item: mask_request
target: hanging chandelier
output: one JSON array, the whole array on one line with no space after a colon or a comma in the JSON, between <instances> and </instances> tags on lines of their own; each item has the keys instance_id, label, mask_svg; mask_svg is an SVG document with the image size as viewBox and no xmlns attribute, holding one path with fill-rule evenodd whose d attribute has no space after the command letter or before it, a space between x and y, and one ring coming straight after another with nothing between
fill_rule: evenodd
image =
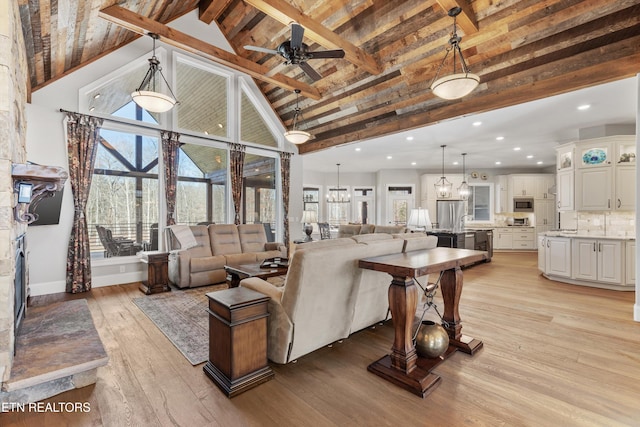
<instances>
[{"instance_id":1,"label":"hanging chandelier","mask_svg":"<svg viewBox=\"0 0 640 427\"><path fill-rule=\"evenodd\" d=\"M471 191L470 192L470 187L466 181L466 171L465 158L467 154L468 153L462 153L463 161L463 180L461 184L458 188L458 193L460 197L462 200L466 200L469 198Z\"/></svg>"},{"instance_id":2,"label":"hanging chandelier","mask_svg":"<svg viewBox=\"0 0 640 427\"><path fill-rule=\"evenodd\" d=\"M444 175L444 150L447 145L441 145L442 151L442 173L441 177L434 185L437 196L437 198L450 198L452 194L452 187L453 187L452 183L448 181Z\"/></svg>"},{"instance_id":3,"label":"hanging chandelier","mask_svg":"<svg viewBox=\"0 0 640 427\"><path fill-rule=\"evenodd\" d=\"M337 187L332 189L330 188L326 198L327 203L350 203L350 195L346 188L340 188L340 165L338 162L337 167Z\"/></svg>"},{"instance_id":4,"label":"hanging chandelier","mask_svg":"<svg viewBox=\"0 0 640 427\"><path fill-rule=\"evenodd\" d=\"M150 112L161 113L168 111L174 107L178 102L162 72L162 68L160 67L160 63L155 54L155 43L159 36L153 32L148 34L153 40L153 53L152 57L148 59L150 66L140 85L131 95L134 102L142 108ZM156 90L157 73L162 78L171 96L162 93Z\"/></svg>"},{"instance_id":5,"label":"hanging chandelier","mask_svg":"<svg viewBox=\"0 0 640 427\"><path fill-rule=\"evenodd\" d=\"M296 97L296 106L294 114L293 122L291 130L285 132L284 135L286 139L290 142L294 144L301 144L306 142L310 139L311 135L310 133L297 129L298 119L299 117L302 118L302 114L301 110L298 105L298 99L300 91L299 89L295 89Z\"/></svg>"},{"instance_id":6,"label":"hanging chandelier","mask_svg":"<svg viewBox=\"0 0 640 427\"><path fill-rule=\"evenodd\" d=\"M478 86L480 79L478 75L471 73L463 57L460 46L461 37L458 36L456 30L456 18L461 12L461 7L455 7L449 10L448 15L453 17L454 21L453 31L449 40L449 46L446 50L445 56L437 71L436 75L430 87L434 94L441 98L449 100L462 98L472 91ZM453 51L453 73L440 78L438 76L446 61L448 56ZM456 72L456 59L459 58L461 72Z\"/></svg>"}]
</instances>

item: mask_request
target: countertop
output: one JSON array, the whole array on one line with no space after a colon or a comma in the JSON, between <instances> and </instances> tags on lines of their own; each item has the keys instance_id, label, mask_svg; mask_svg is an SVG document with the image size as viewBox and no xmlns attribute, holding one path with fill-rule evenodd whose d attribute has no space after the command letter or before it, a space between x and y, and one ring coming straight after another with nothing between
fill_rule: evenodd
<instances>
[{"instance_id":1,"label":"countertop","mask_svg":"<svg viewBox=\"0 0 640 427\"><path fill-rule=\"evenodd\" d=\"M550 237L560 237L575 238L607 240L613 240L636 241L635 236L613 235L606 235L599 233L591 232L593 233L583 232L559 231L547 231L549 232L540 233L539 235Z\"/></svg>"}]
</instances>

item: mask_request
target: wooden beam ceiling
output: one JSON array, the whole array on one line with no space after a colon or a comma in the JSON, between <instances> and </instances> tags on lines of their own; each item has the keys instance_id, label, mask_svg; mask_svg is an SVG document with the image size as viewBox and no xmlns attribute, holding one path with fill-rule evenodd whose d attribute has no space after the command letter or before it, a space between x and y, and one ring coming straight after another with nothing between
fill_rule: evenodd
<instances>
[{"instance_id":1,"label":"wooden beam ceiling","mask_svg":"<svg viewBox=\"0 0 640 427\"><path fill-rule=\"evenodd\" d=\"M381 73L382 69L377 60L347 40L339 36L316 21L310 18L287 2L283 0L244 0L245 3L249 4L287 26L293 21L301 25L305 30L305 36L311 40L325 47L333 49L341 49L345 51L345 59L372 74L377 75Z\"/></svg>"},{"instance_id":2,"label":"wooden beam ceiling","mask_svg":"<svg viewBox=\"0 0 640 427\"><path fill-rule=\"evenodd\" d=\"M199 9L199 19L207 24L211 24L214 20L218 18L221 14L231 2L233 0L201 0L198 5Z\"/></svg>"},{"instance_id":3,"label":"wooden beam ceiling","mask_svg":"<svg viewBox=\"0 0 640 427\"><path fill-rule=\"evenodd\" d=\"M99 17L139 34L156 33L160 40L167 44L205 58L250 75L255 78L282 87L291 91L299 89L304 96L317 100L321 98L320 92L315 88L304 83L281 74L270 75L271 70L267 67L230 53L177 30L116 5L100 10Z\"/></svg>"},{"instance_id":4,"label":"wooden beam ceiling","mask_svg":"<svg viewBox=\"0 0 640 427\"><path fill-rule=\"evenodd\" d=\"M456 21L458 26L463 30L465 35L469 35L478 31L478 24L476 16L473 10L467 1L468 0L437 0L437 2L447 14L450 10L456 7L460 7L461 11L460 15L457 16Z\"/></svg>"}]
</instances>

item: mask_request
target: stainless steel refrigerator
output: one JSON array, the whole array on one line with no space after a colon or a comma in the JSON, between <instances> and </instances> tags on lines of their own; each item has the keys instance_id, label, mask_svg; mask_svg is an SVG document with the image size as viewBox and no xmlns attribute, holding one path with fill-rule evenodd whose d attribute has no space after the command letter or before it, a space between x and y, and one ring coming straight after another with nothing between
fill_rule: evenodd
<instances>
[{"instance_id":1,"label":"stainless steel refrigerator","mask_svg":"<svg viewBox=\"0 0 640 427\"><path fill-rule=\"evenodd\" d=\"M457 231L461 231L464 227L463 219L467 212L467 202L463 200L438 200L436 205L437 207L437 221L439 229L443 229Z\"/></svg>"}]
</instances>

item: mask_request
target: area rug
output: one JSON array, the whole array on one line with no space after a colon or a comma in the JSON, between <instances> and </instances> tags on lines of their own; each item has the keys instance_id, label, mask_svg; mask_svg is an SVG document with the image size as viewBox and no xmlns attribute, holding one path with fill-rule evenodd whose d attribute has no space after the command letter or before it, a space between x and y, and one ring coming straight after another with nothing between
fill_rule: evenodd
<instances>
[{"instance_id":1,"label":"area rug","mask_svg":"<svg viewBox=\"0 0 640 427\"><path fill-rule=\"evenodd\" d=\"M189 361L193 366L208 361L209 337L208 332L207 293L228 288L226 284L186 290L181 290L173 288L171 292L156 294L134 299L133 301L141 310L164 334L173 344Z\"/></svg>"},{"instance_id":2,"label":"area rug","mask_svg":"<svg viewBox=\"0 0 640 427\"><path fill-rule=\"evenodd\" d=\"M208 300L205 294L228 288L226 284L222 284L186 290L172 288L172 291L133 299L134 304L154 323L173 344L189 361L193 365L197 365L207 361L209 348ZM266 279L272 284L279 287L284 284L284 276Z\"/></svg>"}]
</instances>

